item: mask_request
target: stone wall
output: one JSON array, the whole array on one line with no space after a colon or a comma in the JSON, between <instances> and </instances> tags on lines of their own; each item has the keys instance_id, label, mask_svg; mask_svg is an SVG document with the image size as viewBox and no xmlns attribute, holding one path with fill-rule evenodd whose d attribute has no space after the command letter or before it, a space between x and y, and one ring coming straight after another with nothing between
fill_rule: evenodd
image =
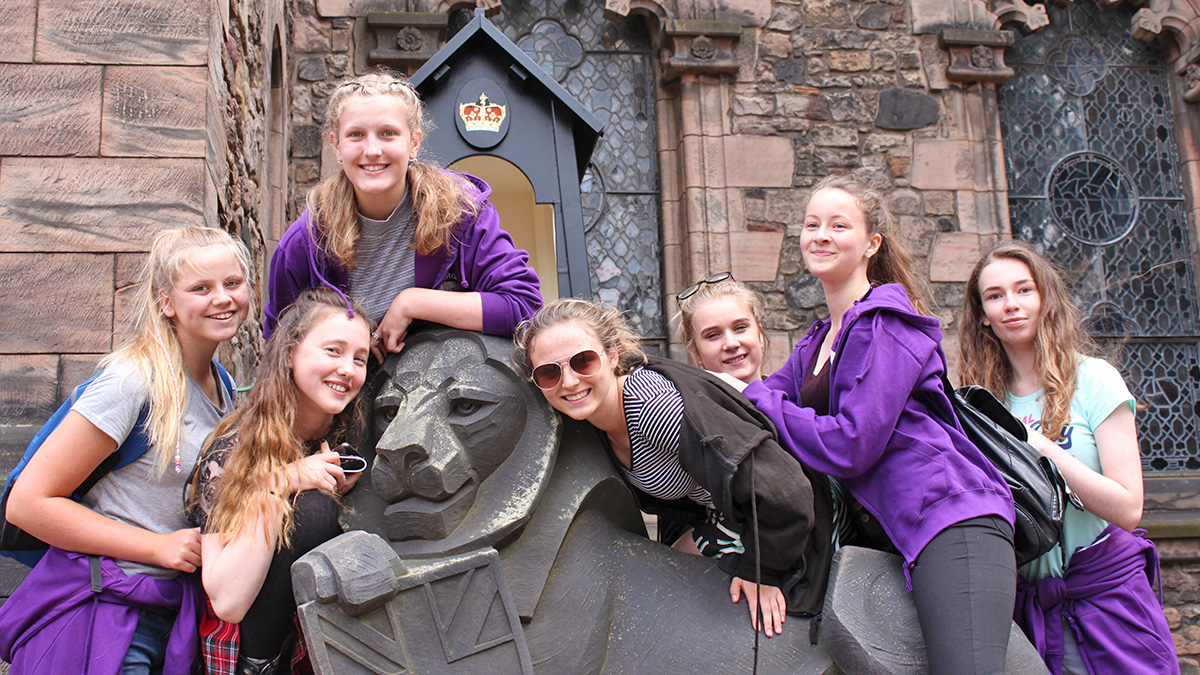
<instances>
[{"instance_id":1,"label":"stone wall","mask_svg":"<svg viewBox=\"0 0 1200 675\"><path fill-rule=\"evenodd\" d=\"M160 228L196 224L219 225L241 236L261 258L261 203L255 187L261 174L262 55L259 43L263 17L283 18L281 8L270 10L271 0L179 0L171 3L119 0L11 0L0 14L0 257L4 310L0 331L0 471L7 472L35 432L75 384L89 376L99 358L123 340L129 293L152 237ZM248 380L250 358L222 355L240 380ZM239 345L253 348L253 329Z\"/></svg>"}]
</instances>

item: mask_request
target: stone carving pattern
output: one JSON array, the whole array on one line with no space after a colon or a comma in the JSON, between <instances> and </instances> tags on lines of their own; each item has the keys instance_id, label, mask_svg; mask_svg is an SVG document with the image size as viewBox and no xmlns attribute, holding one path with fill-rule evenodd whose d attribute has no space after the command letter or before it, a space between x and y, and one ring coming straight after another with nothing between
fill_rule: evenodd
<instances>
[{"instance_id":1,"label":"stone carving pattern","mask_svg":"<svg viewBox=\"0 0 1200 675\"><path fill-rule=\"evenodd\" d=\"M644 22L636 16L617 23L604 18L601 3L562 3L551 0L507 1L492 21L520 46L530 27L548 19L557 22L582 45L583 58L560 78L563 86L602 121L606 129L592 157L592 180L584 184L585 222L591 224L586 236L594 297L629 311L634 329L647 338L651 351L666 351L666 327L663 321L659 218L657 209L658 175L653 98L654 94L651 41ZM622 270L620 274L602 281L595 274L608 258Z\"/></svg>"},{"instance_id":2,"label":"stone carving pattern","mask_svg":"<svg viewBox=\"0 0 1200 675\"><path fill-rule=\"evenodd\" d=\"M1144 468L1153 471L1200 470L1200 454L1196 449L1197 395L1194 372L1198 344L1170 338L1200 333L1200 320L1171 108L1167 69L1156 45L1131 39L1124 27L1132 10L1118 8L1100 12L1091 2L1049 7L1050 25L1038 33L1020 37L1006 56L1017 74L998 93L1009 185L1009 208L1015 236L1030 242L1069 271L1078 301L1088 312L1090 329L1100 339L1135 338L1135 343L1124 345L1124 360L1135 395L1144 388L1154 394L1144 399L1152 407L1138 416ZM1135 233L1105 247L1088 244L1069 237L1051 215L1044 190L1046 177L1059 158L1080 151L1101 152L1111 157L1126 173L1141 198ZM1048 53L1071 38L1086 40L1108 65L1108 72L1089 95L1073 96L1047 70ZM1173 391L1159 382L1169 376L1179 383Z\"/></svg>"},{"instance_id":3,"label":"stone carving pattern","mask_svg":"<svg viewBox=\"0 0 1200 675\"><path fill-rule=\"evenodd\" d=\"M1049 22L1045 6L1040 4L1030 5L1022 0L992 0L990 10L997 18L999 24L1015 23L1022 32L1032 32L1045 27Z\"/></svg>"},{"instance_id":4,"label":"stone carving pattern","mask_svg":"<svg viewBox=\"0 0 1200 675\"><path fill-rule=\"evenodd\" d=\"M424 39L420 31L416 28L412 26L405 26L397 32L396 40L397 46L400 50L408 52L415 52L424 49Z\"/></svg>"}]
</instances>

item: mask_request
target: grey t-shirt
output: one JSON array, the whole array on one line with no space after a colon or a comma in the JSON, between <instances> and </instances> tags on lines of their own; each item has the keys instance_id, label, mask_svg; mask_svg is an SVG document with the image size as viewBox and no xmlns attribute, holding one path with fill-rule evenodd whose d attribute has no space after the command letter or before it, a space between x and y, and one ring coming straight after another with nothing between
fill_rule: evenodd
<instances>
[{"instance_id":1,"label":"grey t-shirt","mask_svg":"<svg viewBox=\"0 0 1200 675\"><path fill-rule=\"evenodd\" d=\"M415 251L412 247L417 219L413 216L410 196L407 192L405 197L386 220L374 220L358 215L362 233L356 248L358 254L355 269L349 270L348 275L350 295L362 301L369 315L377 324L382 319L399 292L415 285Z\"/></svg>"},{"instance_id":2,"label":"grey t-shirt","mask_svg":"<svg viewBox=\"0 0 1200 675\"><path fill-rule=\"evenodd\" d=\"M151 447L136 461L105 476L83 497L83 503L93 510L111 519L160 534L192 527L184 514L183 488L198 458L202 444L224 415L234 409L216 373L221 402L219 407L211 402L196 382L189 376L182 422L180 451L181 471L176 473L172 464L160 475L157 464L157 447ZM72 408L119 444L131 433L142 409L148 401L148 388L137 367L128 362L118 362L109 365L74 404ZM175 577L176 571L146 564L117 560L117 564L129 574L142 573L161 578Z\"/></svg>"}]
</instances>

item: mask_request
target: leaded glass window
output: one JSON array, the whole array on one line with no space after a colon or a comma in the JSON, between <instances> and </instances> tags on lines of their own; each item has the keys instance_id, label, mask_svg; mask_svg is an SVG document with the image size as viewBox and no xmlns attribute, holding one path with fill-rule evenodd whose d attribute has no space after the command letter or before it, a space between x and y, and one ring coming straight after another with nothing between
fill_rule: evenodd
<instances>
[{"instance_id":1,"label":"leaded glass window","mask_svg":"<svg viewBox=\"0 0 1200 675\"><path fill-rule=\"evenodd\" d=\"M655 352L665 353L666 342L661 275L661 254L658 198L659 194L653 99L652 45L645 23L635 15L617 23L604 18L602 1L564 3L559 0L505 0L493 22L606 125L582 185L586 239L594 299L626 310L632 324Z\"/></svg>"},{"instance_id":2,"label":"leaded glass window","mask_svg":"<svg viewBox=\"0 0 1200 675\"><path fill-rule=\"evenodd\" d=\"M1176 152L1167 69L1156 45L1136 40L1130 34L1130 9L1101 10L1090 2L1066 6L1046 5L1052 24L1029 36L1020 36L1005 58L1017 74L998 91L1009 188L1009 206L1014 234L1066 268L1091 333L1106 345L1122 344L1120 365L1140 406L1138 421L1143 464L1148 471L1200 470L1197 436L1200 399L1200 325L1190 239Z\"/></svg>"}]
</instances>

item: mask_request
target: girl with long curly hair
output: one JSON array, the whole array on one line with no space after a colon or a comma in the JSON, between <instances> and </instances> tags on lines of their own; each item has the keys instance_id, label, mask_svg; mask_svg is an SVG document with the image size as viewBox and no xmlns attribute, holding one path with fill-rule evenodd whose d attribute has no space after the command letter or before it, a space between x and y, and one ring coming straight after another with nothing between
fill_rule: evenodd
<instances>
[{"instance_id":1,"label":"girl with long curly hair","mask_svg":"<svg viewBox=\"0 0 1200 675\"><path fill-rule=\"evenodd\" d=\"M210 613L202 627L204 655L209 673L234 673L241 675L267 675L287 671L295 610L290 573L291 563L313 548L340 534L338 497L355 485L359 473L344 473L336 447L342 442L354 442L365 424L360 392L366 376L371 326L361 307L352 302L353 316L348 313L343 299L330 289L308 289L284 312L263 353L256 382L241 406L224 420L210 436L190 486L189 513L202 530L203 584L210 601Z\"/></svg>"},{"instance_id":2,"label":"girl with long curly hair","mask_svg":"<svg viewBox=\"0 0 1200 675\"><path fill-rule=\"evenodd\" d=\"M1151 584L1159 569L1154 545L1132 532L1141 519L1143 502L1142 470L1134 417L1134 400L1119 372L1109 362L1089 356L1094 350L1061 272L1026 244L1005 240L977 261L967 285L960 342L962 380L986 387L1030 428L1030 442L1040 453L1053 460L1086 509L1067 507L1060 546L1021 567L1015 617L1042 655L1052 673L1178 673L1172 638Z\"/></svg>"}]
</instances>

